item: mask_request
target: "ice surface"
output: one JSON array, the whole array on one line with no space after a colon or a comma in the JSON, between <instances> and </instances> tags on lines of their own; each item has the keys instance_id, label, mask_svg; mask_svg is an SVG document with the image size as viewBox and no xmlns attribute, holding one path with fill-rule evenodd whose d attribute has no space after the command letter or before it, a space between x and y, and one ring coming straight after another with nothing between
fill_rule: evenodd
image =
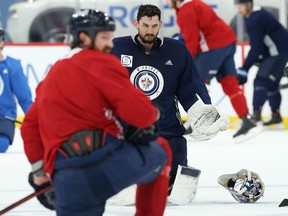
<instances>
[{"instance_id":1,"label":"ice surface","mask_svg":"<svg viewBox=\"0 0 288 216\"><path fill-rule=\"evenodd\" d=\"M235 131L229 131L223 132L213 139L205 142L197 142L188 137L188 151L189 165L202 170L199 182L199 186L195 200L191 205L181 206L167 206L165 216L288 216L288 207L279 208L278 206L283 199L288 197L288 130L266 129L259 136L240 144L233 143L232 135ZM23 147L19 129L16 129L15 141L7 153L0 155L0 210L29 194L33 192L27 181L27 175L30 169L30 166L23 152ZM259 174L266 186L265 193L263 197L257 202L253 204L241 204L235 201L231 195L221 186L217 182L217 178L223 174L236 172L243 168L251 170ZM55 212L47 210L39 204L35 198L8 212L6 216L49 216L56 215ZM118 206L113 206L107 205L106 208L105 216L132 216L134 213L134 207Z\"/></svg>"}]
</instances>

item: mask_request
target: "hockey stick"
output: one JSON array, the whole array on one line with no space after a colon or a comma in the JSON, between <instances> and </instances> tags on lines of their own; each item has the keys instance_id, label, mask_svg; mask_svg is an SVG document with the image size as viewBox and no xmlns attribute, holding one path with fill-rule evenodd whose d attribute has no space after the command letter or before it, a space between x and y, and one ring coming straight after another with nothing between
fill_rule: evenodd
<instances>
[{"instance_id":1,"label":"hockey stick","mask_svg":"<svg viewBox=\"0 0 288 216\"><path fill-rule=\"evenodd\" d=\"M226 94L223 94L221 98L219 99L218 100L218 101L214 103L214 106L216 106L220 105L222 101L226 98Z\"/></svg>"},{"instance_id":2,"label":"hockey stick","mask_svg":"<svg viewBox=\"0 0 288 216\"><path fill-rule=\"evenodd\" d=\"M46 187L38 191L36 191L25 197L14 203L0 211L0 215L2 215L13 209L29 200L32 198L33 198L42 194L53 188L53 185L51 184Z\"/></svg>"},{"instance_id":3,"label":"hockey stick","mask_svg":"<svg viewBox=\"0 0 288 216\"><path fill-rule=\"evenodd\" d=\"M287 89L288 88L288 84L282 84L281 86L280 84L280 89Z\"/></svg>"},{"instance_id":4,"label":"hockey stick","mask_svg":"<svg viewBox=\"0 0 288 216\"><path fill-rule=\"evenodd\" d=\"M279 205L279 207L281 207L288 206L288 199L284 199Z\"/></svg>"},{"instance_id":5,"label":"hockey stick","mask_svg":"<svg viewBox=\"0 0 288 216\"><path fill-rule=\"evenodd\" d=\"M20 124L22 124L22 122L15 119L11 117L6 115L0 114L0 116L4 117L6 119L14 122Z\"/></svg>"},{"instance_id":6,"label":"hockey stick","mask_svg":"<svg viewBox=\"0 0 288 216\"><path fill-rule=\"evenodd\" d=\"M280 90L287 89L288 87L288 83L283 83L285 84L280 84L279 86Z\"/></svg>"}]
</instances>

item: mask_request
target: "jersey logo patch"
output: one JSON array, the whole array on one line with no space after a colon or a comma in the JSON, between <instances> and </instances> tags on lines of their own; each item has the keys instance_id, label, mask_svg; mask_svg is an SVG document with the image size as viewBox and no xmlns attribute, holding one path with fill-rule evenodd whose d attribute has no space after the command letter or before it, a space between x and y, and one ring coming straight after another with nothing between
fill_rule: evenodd
<instances>
[{"instance_id":1,"label":"jersey logo patch","mask_svg":"<svg viewBox=\"0 0 288 216\"><path fill-rule=\"evenodd\" d=\"M3 74L8 74L8 70L6 69L4 69L3 72Z\"/></svg>"},{"instance_id":2,"label":"jersey logo patch","mask_svg":"<svg viewBox=\"0 0 288 216\"><path fill-rule=\"evenodd\" d=\"M164 64L167 65L171 65L172 67L173 64L171 60L169 60Z\"/></svg>"},{"instance_id":3,"label":"jersey logo patch","mask_svg":"<svg viewBox=\"0 0 288 216\"><path fill-rule=\"evenodd\" d=\"M133 65L133 57L134 56L126 55L121 54L121 64L125 67L132 67Z\"/></svg>"},{"instance_id":4,"label":"jersey logo patch","mask_svg":"<svg viewBox=\"0 0 288 216\"><path fill-rule=\"evenodd\" d=\"M139 88L152 100L158 97L161 93L163 89L164 85L164 80L162 75L160 71L155 68L151 66L145 65L135 68L134 71L131 73L130 80L136 88Z\"/></svg>"}]
</instances>

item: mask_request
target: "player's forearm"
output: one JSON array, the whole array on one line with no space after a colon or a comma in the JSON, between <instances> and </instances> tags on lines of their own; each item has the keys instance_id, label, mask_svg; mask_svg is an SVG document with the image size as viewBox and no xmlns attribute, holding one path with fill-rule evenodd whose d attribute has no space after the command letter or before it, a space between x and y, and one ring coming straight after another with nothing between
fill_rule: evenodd
<instances>
[{"instance_id":1,"label":"player's forearm","mask_svg":"<svg viewBox=\"0 0 288 216\"><path fill-rule=\"evenodd\" d=\"M143 94L143 96L135 95L132 94L125 102L125 105L122 104L121 109L119 109L119 113L121 118L127 123L136 127L143 128L147 128L154 124L159 117L159 113L157 109L153 106L151 102L147 97L147 96Z\"/></svg>"}]
</instances>

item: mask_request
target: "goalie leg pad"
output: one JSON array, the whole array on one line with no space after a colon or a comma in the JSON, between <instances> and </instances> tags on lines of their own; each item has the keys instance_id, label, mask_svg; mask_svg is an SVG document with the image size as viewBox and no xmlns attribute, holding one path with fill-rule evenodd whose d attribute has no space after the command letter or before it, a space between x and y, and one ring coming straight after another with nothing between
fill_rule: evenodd
<instances>
[{"instance_id":1,"label":"goalie leg pad","mask_svg":"<svg viewBox=\"0 0 288 216\"><path fill-rule=\"evenodd\" d=\"M122 206L126 206L135 204L136 186L136 184L133 185L128 187L124 189L117 194L112 197L111 198L107 200L107 204L110 205Z\"/></svg>"},{"instance_id":2,"label":"goalie leg pad","mask_svg":"<svg viewBox=\"0 0 288 216\"><path fill-rule=\"evenodd\" d=\"M170 195L168 198L168 202L169 202L176 205L183 205L192 203L196 195L198 184L199 179L201 172L200 170L190 167L178 166L178 169L174 184Z\"/></svg>"}]
</instances>

